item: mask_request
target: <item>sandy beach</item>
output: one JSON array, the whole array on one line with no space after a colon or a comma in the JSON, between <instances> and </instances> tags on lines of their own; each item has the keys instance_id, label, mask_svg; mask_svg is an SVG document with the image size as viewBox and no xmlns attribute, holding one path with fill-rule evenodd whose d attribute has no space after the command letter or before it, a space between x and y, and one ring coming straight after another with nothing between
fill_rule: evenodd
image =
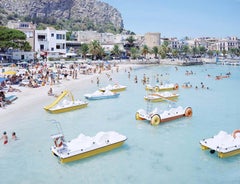
<instances>
[{"instance_id":1,"label":"sandy beach","mask_svg":"<svg viewBox=\"0 0 240 184\"><path fill-rule=\"evenodd\" d=\"M5 125L9 122L14 121L15 117L14 114L20 114L23 107L27 109L27 108L31 108L35 106L37 104L43 104L47 105L48 104L56 98L48 95L48 91L50 87L53 89L53 93L56 95L60 94L62 91L67 90L71 91L77 88L79 88L79 85L84 86L90 85L93 83L97 84L96 83L97 76L98 78L105 77L106 73L110 75L111 75L112 72L116 72L117 68L118 68L119 72L120 70L124 70L131 67L135 67L138 65L128 64L121 64L111 68L111 70L105 70L100 73L93 73L88 75L84 74L78 74L78 75L77 79L73 79L70 75L67 79L62 79L61 78L60 83L52 85L49 84L35 88L28 87L16 85L11 85L12 86L17 89L21 90L21 92L5 92L5 96L15 95L18 97L17 100L13 101L11 104L7 105L3 108L0 108L1 123L5 123ZM9 68L4 68L4 70L9 70ZM6 86L9 88L10 84ZM0 73L0 77L1 75L3 76L4 75ZM16 67L14 70L18 70Z\"/></svg>"}]
</instances>

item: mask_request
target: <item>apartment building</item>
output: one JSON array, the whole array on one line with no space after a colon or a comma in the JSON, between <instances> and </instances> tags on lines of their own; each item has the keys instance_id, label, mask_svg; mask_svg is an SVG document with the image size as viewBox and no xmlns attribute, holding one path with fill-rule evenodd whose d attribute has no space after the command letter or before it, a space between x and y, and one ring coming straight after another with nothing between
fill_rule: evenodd
<instances>
[{"instance_id":1,"label":"apartment building","mask_svg":"<svg viewBox=\"0 0 240 184\"><path fill-rule=\"evenodd\" d=\"M36 30L35 33L35 51L42 56L52 57L54 58L66 55L66 31L64 30L56 30L53 28L49 27L44 30Z\"/></svg>"}]
</instances>

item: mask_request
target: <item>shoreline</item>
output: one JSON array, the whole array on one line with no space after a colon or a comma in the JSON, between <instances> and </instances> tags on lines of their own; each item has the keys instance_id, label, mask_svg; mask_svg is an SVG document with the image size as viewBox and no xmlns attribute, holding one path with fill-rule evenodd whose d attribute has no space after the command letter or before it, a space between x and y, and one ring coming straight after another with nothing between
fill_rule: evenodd
<instances>
[{"instance_id":1,"label":"shoreline","mask_svg":"<svg viewBox=\"0 0 240 184\"><path fill-rule=\"evenodd\" d=\"M96 73L87 75L85 74L78 74L78 75L77 79L62 79L60 83L52 85L48 84L44 85L46 86L41 86L37 88L25 87L22 86L8 85L21 90L21 92L8 92L4 95L8 96L12 95L16 95L18 98L10 104L5 106L4 108L0 107L1 125L10 121L14 120L14 116L20 114L23 106L25 108L30 108L35 106L37 104L42 104L44 103L46 105L52 101L54 101L54 97L47 94L49 89L53 87L53 93L56 94L60 94L61 92L62 91L67 90L71 91L75 88L80 86L78 85L81 84L81 86L87 87L92 84L91 81L96 79L99 76L103 76L107 73L111 73L111 70L106 70L101 73L102 74ZM111 67L113 71L115 74L117 66L119 69L119 71L124 70L131 67L134 68L138 67L139 65L124 64L120 64L115 67ZM94 83L96 82L95 80Z\"/></svg>"}]
</instances>

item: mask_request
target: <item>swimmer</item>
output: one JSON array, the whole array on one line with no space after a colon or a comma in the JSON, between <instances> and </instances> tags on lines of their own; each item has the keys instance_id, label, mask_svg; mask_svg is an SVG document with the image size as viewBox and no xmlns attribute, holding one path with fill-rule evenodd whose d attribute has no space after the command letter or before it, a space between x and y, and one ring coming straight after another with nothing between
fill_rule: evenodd
<instances>
[{"instance_id":1,"label":"swimmer","mask_svg":"<svg viewBox=\"0 0 240 184\"><path fill-rule=\"evenodd\" d=\"M7 131L3 132L3 134L1 138L2 140L3 138L3 144L7 144L8 142L8 137L6 132Z\"/></svg>"},{"instance_id":2,"label":"swimmer","mask_svg":"<svg viewBox=\"0 0 240 184\"><path fill-rule=\"evenodd\" d=\"M13 132L12 135L12 140L17 140L17 137L15 132Z\"/></svg>"}]
</instances>

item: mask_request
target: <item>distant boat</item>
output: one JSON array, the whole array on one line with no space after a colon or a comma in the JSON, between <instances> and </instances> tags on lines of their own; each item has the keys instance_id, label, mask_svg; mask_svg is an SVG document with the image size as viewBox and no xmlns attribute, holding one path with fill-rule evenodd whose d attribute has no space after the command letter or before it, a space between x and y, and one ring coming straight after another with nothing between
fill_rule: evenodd
<instances>
[{"instance_id":1,"label":"distant boat","mask_svg":"<svg viewBox=\"0 0 240 184\"><path fill-rule=\"evenodd\" d=\"M127 86L122 85L118 84L113 84L115 85L109 85L103 88L98 89L101 91L105 91L108 90L114 92L118 92L126 90Z\"/></svg>"},{"instance_id":2,"label":"distant boat","mask_svg":"<svg viewBox=\"0 0 240 184\"><path fill-rule=\"evenodd\" d=\"M176 90L180 87L179 86L176 82L176 84L171 83L168 83L164 84L158 84L154 86L150 85L151 84L146 85L146 88L144 89L157 92L159 91L168 90Z\"/></svg>"}]
</instances>

